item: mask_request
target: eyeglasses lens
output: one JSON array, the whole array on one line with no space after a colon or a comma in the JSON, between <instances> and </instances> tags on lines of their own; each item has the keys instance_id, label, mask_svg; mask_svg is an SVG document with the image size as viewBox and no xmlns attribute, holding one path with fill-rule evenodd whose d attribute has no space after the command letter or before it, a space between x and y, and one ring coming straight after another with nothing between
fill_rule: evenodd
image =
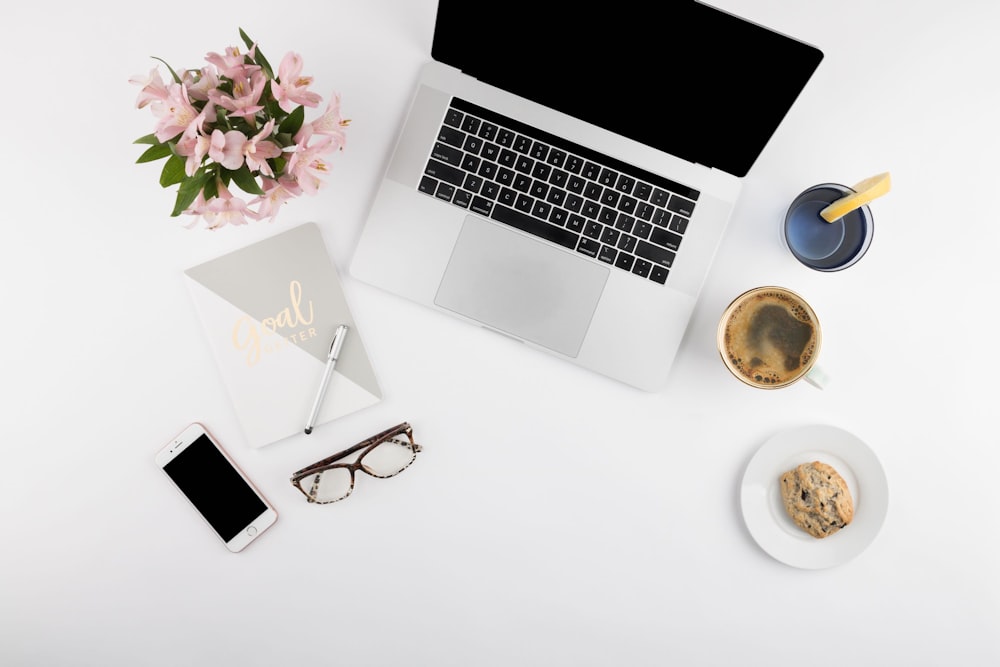
<instances>
[{"instance_id":1,"label":"eyeglasses lens","mask_svg":"<svg viewBox=\"0 0 1000 667\"><path fill-rule=\"evenodd\" d=\"M376 477L390 477L396 475L410 465L415 460L415 452L412 444L405 435L400 435L381 443L362 457L360 462L366 472Z\"/></svg>"},{"instance_id":2,"label":"eyeglasses lens","mask_svg":"<svg viewBox=\"0 0 1000 667\"><path fill-rule=\"evenodd\" d=\"M299 487L306 493L313 502L322 503L333 502L344 498L350 494L352 489L352 476L350 470L346 468L331 468L315 475L311 475L298 482Z\"/></svg>"}]
</instances>

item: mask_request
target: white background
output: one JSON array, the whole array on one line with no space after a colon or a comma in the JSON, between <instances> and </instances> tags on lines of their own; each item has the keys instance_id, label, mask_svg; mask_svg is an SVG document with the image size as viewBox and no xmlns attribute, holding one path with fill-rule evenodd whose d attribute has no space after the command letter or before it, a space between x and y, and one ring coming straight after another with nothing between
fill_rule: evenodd
<instances>
[{"instance_id":1,"label":"white background","mask_svg":"<svg viewBox=\"0 0 1000 667\"><path fill-rule=\"evenodd\" d=\"M714 4L820 46L827 57L749 177L665 390L645 394L345 278L345 287L386 394L383 403L300 437L255 451L247 447L180 275L183 269L307 221L320 223L330 254L344 273L421 63L429 56L434 0L130 4L95 2L21 2L6 10L0 33L3 205L0 244L0 378L0 665L768 665L792 660L813 665L996 665L1000 611L995 364L998 153L1000 6L992 0L899 3L894 0L717 0ZM352 125L323 192L288 203L275 222L211 232L170 219L174 193L157 185L159 166L134 164L143 147L130 143L154 128L149 109L137 110L129 76L148 73L158 55L177 67L201 67L205 53L239 44L239 26L256 39L273 64L295 49L324 99L337 90ZM889 480L890 507L882 531L866 551L842 566L816 571L782 565L757 546L744 525L739 503L740 476L754 452L776 432L818 422L856 433L878 454ZM835 378L824 392L803 383L774 392L749 389L727 374L714 347L717 316L737 293L762 283L789 286L811 301L825 329L821 363ZM279 523L241 554L229 554L152 463L157 448L195 419L208 425L277 507ZM876 238L863 262L839 275L799 267L778 241L784 207L801 189L818 182L852 183L884 170L892 172L893 191L873 204ZM404 419L425 448L409 471L391 480L360 479L354 497L333 506L308 506L287 481L291 471ZM614 94L595 80L595 102L621 114Z\"/></svg>"}]
</instances>

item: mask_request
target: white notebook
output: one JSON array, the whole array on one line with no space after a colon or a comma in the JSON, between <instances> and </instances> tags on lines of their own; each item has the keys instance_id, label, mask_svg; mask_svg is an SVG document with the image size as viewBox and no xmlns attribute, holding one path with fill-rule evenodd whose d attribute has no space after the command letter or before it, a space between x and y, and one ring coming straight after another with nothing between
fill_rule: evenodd
<instances>
[{"instance_id":1,"label":"white notebook","mask_svg":"<svg viewBox=\"0 0 1000 667\"><path fill-rule=\"evenodd\" d=\"M330 258L317 224L307 223L186 270L185 279L249 446L258 448L303 432L323 377L333 337L339 324L350 327L315 423L319 425L380 402L382 393L363 341L363 330L352 316L339 275Z\"/></svg>"}]
</instances>

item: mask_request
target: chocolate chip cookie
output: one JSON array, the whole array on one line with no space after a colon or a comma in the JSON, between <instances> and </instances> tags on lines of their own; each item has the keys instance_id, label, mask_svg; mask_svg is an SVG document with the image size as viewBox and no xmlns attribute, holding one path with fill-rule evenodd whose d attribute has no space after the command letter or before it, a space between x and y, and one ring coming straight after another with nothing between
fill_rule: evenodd
<instances>
[{"instance_id":1,"label":"chocolate chip cookie","mask_svg":"<svg viewBox=\"0 0 1000 667\"><path fill-rule=\"evenodd\" d=\"M853 498L847 484L840 474L831 466L819 461L812 461L800 465L782 474L780 478L783 504L788 514L795 524L814 537L825 538L839 531L852 521L854 512Z\"/></svg>"}]
</instances>

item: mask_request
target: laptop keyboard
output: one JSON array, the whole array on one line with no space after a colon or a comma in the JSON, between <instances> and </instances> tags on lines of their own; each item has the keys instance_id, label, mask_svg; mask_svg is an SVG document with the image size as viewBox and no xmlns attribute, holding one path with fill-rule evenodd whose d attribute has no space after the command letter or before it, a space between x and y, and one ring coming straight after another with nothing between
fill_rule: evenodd
<instances>
[{"instance_id":1,"label":"laptop keyboard","mask_svg":"<svg viewBox=\"0 0 1000 667\"><path fill-rule=\"evenodd\" d=\"M657 283L665 284L687 229L699 192L457 98L452 99L418 188L422 192Z\"/></svg>"}]
</instances>

